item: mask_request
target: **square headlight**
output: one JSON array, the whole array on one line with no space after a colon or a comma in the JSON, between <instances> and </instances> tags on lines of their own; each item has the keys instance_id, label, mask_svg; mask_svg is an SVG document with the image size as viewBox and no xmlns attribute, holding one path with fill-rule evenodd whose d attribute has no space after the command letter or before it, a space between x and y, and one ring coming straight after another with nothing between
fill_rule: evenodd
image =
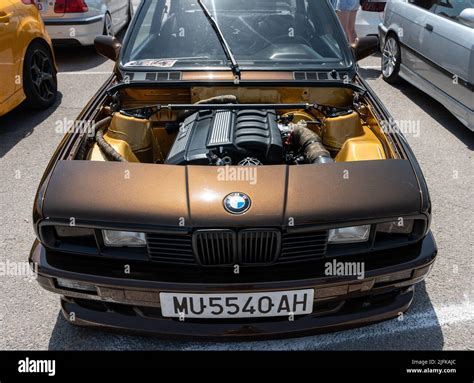
<instances>
[{"instance_id":1,"label":"square headlight","mask_svg":"<svg viewBox=\"0 0 474 383\"><path fill-rule=\"evenodd\" d=\"M354 243L366 242L369 238L371 225L365 225L363 226L355 226L351 227L339 228L329 230L328 242L333 244Z\"/></svg>"},{"instance_id":2,"label":"square headlight","mask_svg":"<svg viewBox=\"0 0 474 383\"><path fill-rule=\"evenodd\" d=\"M74 226L66 226L58 225L52 226L48 225L44 225L40 230L41 241L46 245L53 248L57 248L63 250L75 250L80 252L97 253L97 246L95 234L93 229Z\"/></svg>"},{"instance_id":3,"label":"square headlight","mask_svg":"<svg viewBox=\"0 0 474 383\"><path fill-rule=\"evenodd\" d=\"M58 238L82 238L90 236L94 237L94 233L93 229L84 228L73 226L55 226L56 233Z\"/></svg>"},{"instance_id":4,"label":"square headlight","mask_svg":"<svg viewBox=\"0 0 474 383\"><path fill-rule=\"evenodd\" d=\"M109 247L146 247L146 238L145 233L135 232L120 231L106 230L102 230L103 237L105 245Z\"/></svg>"}]
</instances>

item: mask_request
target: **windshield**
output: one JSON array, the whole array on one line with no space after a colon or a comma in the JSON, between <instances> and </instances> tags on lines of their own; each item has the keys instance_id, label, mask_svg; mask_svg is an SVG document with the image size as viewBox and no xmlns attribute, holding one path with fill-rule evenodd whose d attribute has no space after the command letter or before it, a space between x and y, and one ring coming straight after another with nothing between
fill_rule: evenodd
<instances>
[{"instance_id":1,"label":"windshield","mask_svg":"<svg viewBox=\"0 0 474 383\"><path fill-rule=\"evenodd\" d=\"M331 69L346 68L352 64L347 54L347 42L327 1L323 0L204 0L203 2L215 19L241 69ZM124 50L122 65L126 67L146 67L175 69L228 68L228 61L214 30L196 0L146 0Z\"/></svg>"}]
</instances>

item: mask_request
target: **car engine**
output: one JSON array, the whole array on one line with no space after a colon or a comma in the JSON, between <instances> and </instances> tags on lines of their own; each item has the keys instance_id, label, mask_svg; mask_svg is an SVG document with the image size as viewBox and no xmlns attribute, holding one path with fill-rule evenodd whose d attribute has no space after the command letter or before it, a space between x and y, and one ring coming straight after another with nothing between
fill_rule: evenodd
<instances>
[{"instance_id":1,"label":"car engine","mask_svg":"<svg viewBox=\"0 0 474 383\"><path fill-rule=\"evenodd\" d=\"M194 164L209 165L207 164L224 165L251 164L276 164L281 163L284 157L284 150L281 131L278 126L276 112L271 110L242 110L238 111L230 110L206 110L192 114L180 125L178 135L171 150L168 155L165 163L177 165Z\"/></svg>"}]
</instances>

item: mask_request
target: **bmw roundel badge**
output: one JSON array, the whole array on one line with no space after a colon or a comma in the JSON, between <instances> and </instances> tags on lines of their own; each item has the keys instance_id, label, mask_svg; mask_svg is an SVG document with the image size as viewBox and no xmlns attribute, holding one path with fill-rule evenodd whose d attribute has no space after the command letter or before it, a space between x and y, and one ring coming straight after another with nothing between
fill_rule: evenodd
<instances>
[{"instance_id":1,"label":"bmw roundel badge","mask_svg":"<svg viewBox=\"0 0 474 383\"><path fill-rule=\"evenodd\" d=\"M250 209L251 205L251 200L247 195L243 193L236 192L230 194L224 198L224 208L230 213L236 215L242 214L246 212Z\"/></svg>"}]
</instances>

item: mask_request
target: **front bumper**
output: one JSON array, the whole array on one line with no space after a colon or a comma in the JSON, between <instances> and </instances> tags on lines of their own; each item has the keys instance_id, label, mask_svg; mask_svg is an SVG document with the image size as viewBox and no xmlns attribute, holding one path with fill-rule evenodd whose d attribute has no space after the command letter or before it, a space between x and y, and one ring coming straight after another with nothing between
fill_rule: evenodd
<instances>
[{"instance_id":1,"label":"front bumper","mask_svg":"<svg viewBox=\"0 0 474 383\"><path fill-rule=\"evenodd\" d=\"M61 304L63 313L66 319L76 325L104 327L172 336L239 337L248 336L257 337L295 336L355 327L395 317L409 308L413 297L413 286L424 279L432 267L437 251L433 236L430 232L423 241L410 249L414 253L410 260L391 266L367 271L363 280L352 277L323 277L246 283L166 282L157 281L142 275L142 279L121 278L88 274L83 270L71 271L48 262L48 250L36 241L29 258L38 273L38 282L45 289L62 295ZM275 318L219 320L187 320L183 322L176 319L162 318L158 292L214 293L237 292L260 292L314 288L313 314L297 317L292 322L285 318ZM56 277L88 283L95 288L94 293L60 288L56 282ZM407 250L401 247L400 252Z\"/></svg>"},{"instance_id":2,"label":"front bumper","mask_svg":"<svg viewBox=\"0 0 474 383\"><path fill-rule=\"evenodd\" d=\"M98 16L95 16L86 18L70 19L53 19L44 21L47 31L55 45L62 45L66 46L71 45L93 45L95 37L103 34L104 26L104 18L102 14Z\"/></svg>"},{"instance_id":3,"label":"front bumper","mask_svg":"<svg viewBox=\"0 0 474 383\"><path fill-rule=\"evenodd\" d=\"M373 12L365 11L360 8L357 14L357 17L355 23L356 31L358 36L375 35L377 34L377 27L383 20L384 12Z\"/></svg>"}]
</instances>

